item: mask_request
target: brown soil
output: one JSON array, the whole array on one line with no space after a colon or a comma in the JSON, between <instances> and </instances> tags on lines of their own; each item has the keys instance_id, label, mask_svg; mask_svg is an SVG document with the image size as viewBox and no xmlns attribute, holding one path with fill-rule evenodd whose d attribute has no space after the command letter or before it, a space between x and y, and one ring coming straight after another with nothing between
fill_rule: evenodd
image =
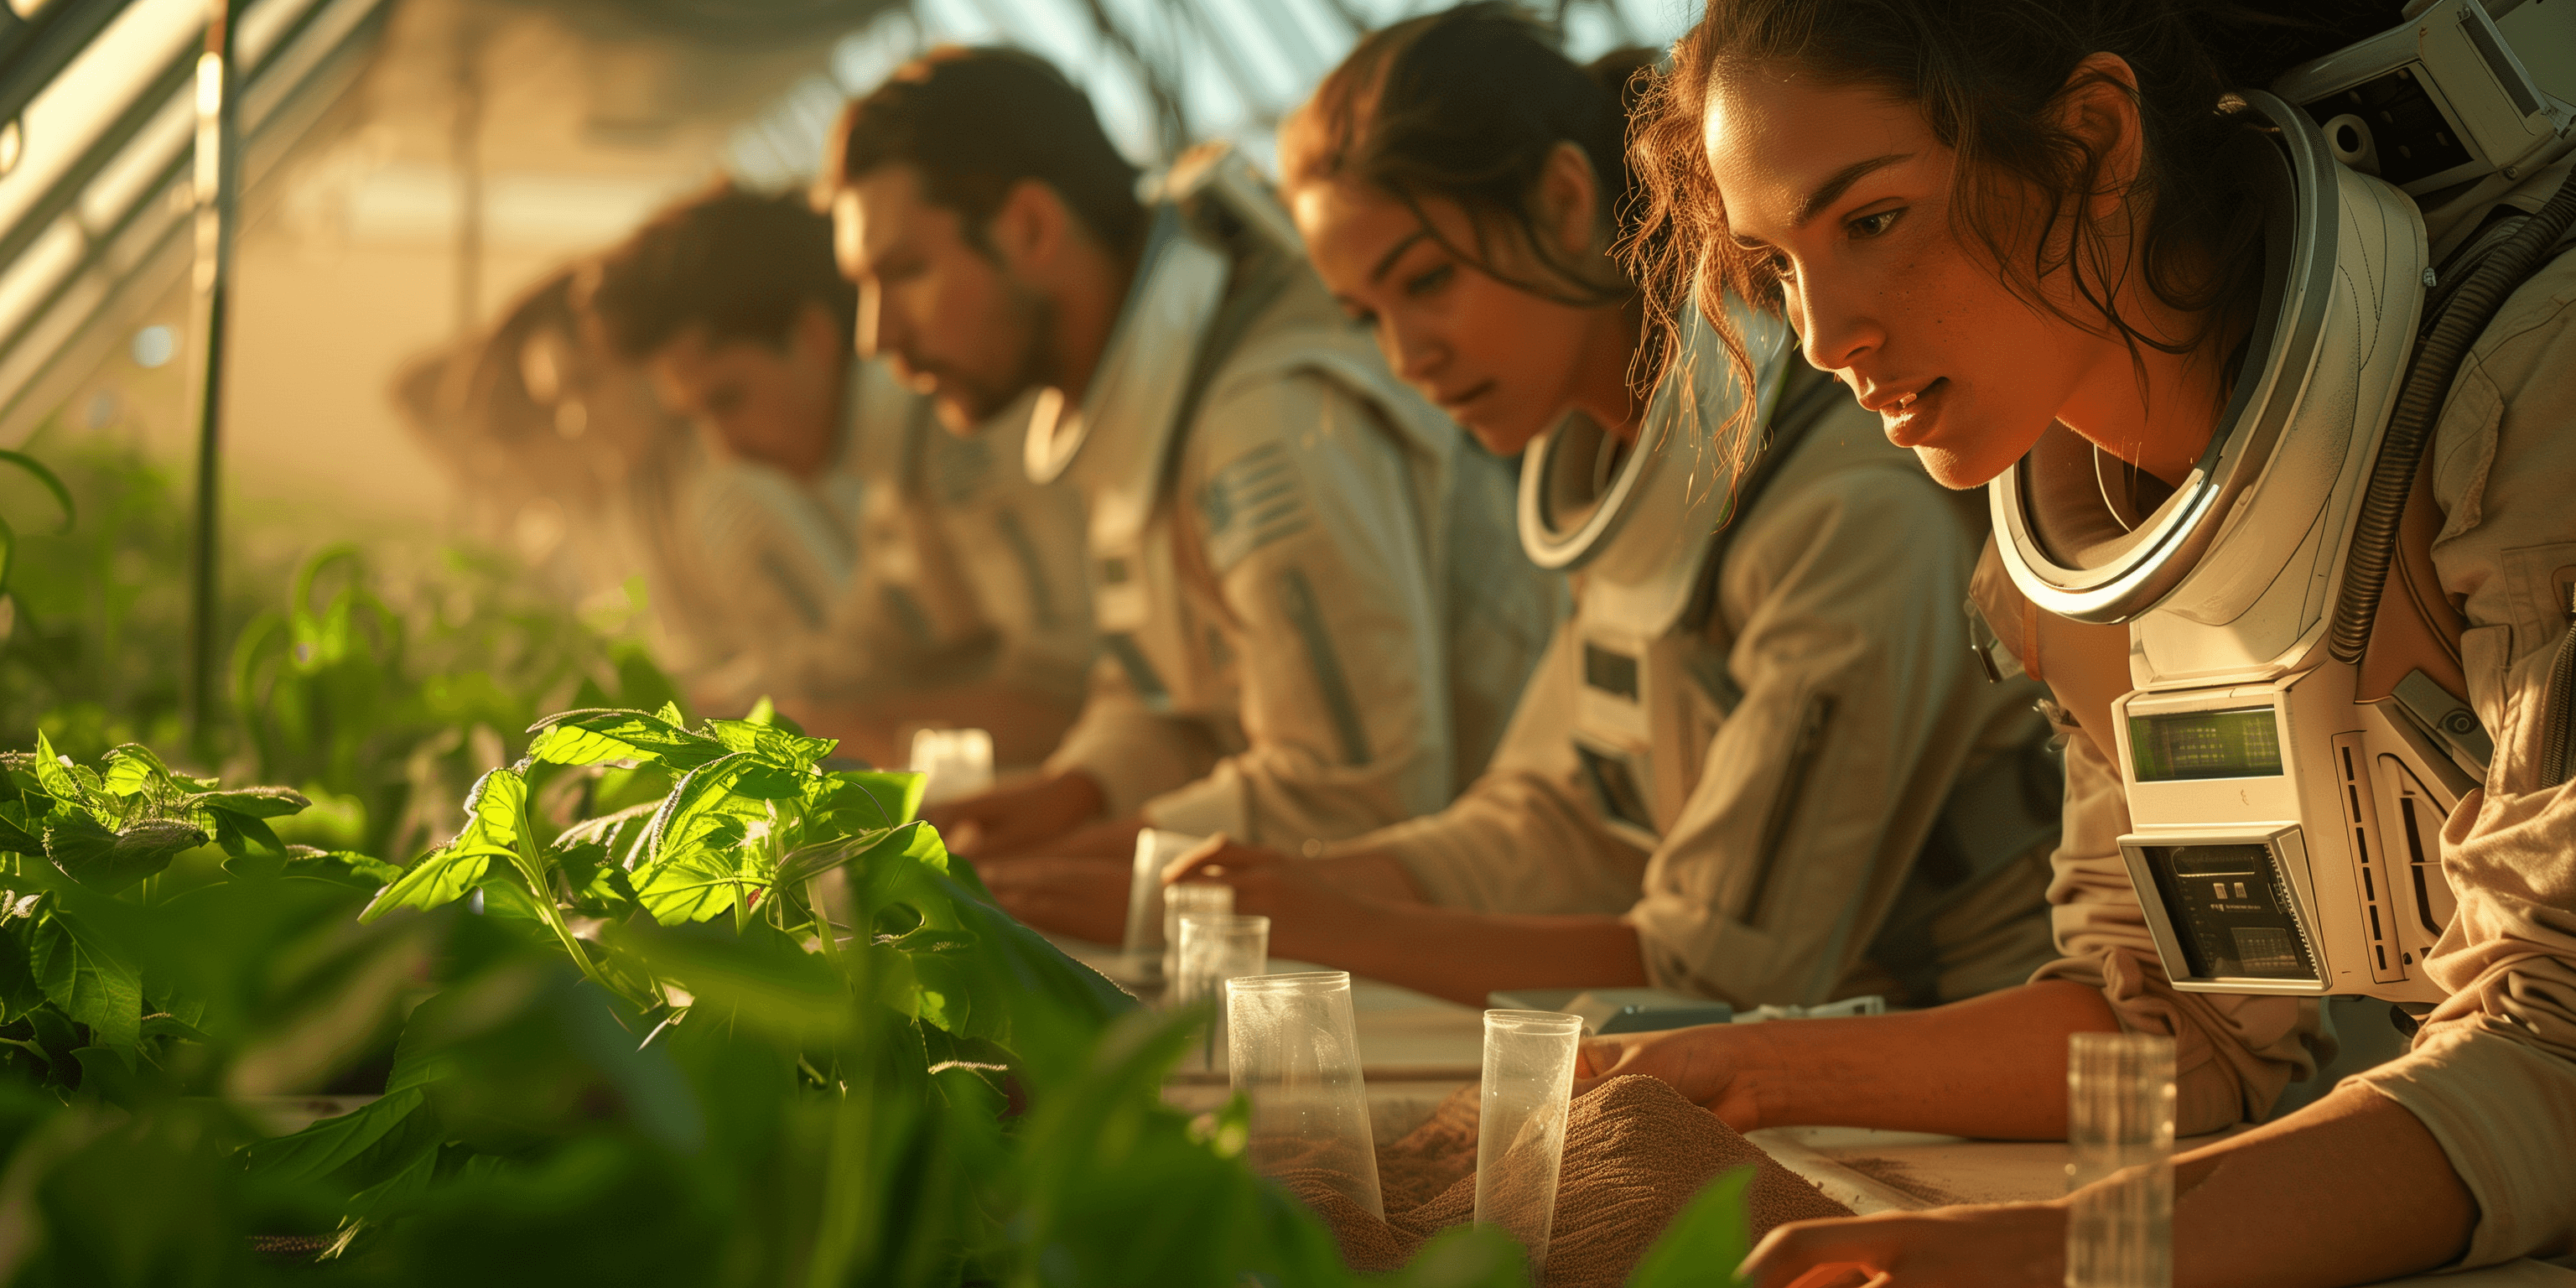
<instances>
[{"instance_id":1,"label":"brown soil","mask_svg":"<svg viewBox=\"0 0 2576 1288\"><path fill-rule=\"evenodd\" d=\"M1624 1282L1646 1249L1705 1183L1723 1171L1751 1163L1758 1171L1746 1198L1754 1237L1788 1221L1852 1215L1660 1080L1622 1076L1573 1101L1568 1118L1564 1159L1543 1282L1546 1288L1614 1288ZM1331 1190L1327 1177L1297 1170L1277 1178L1326 1219L1354 1270L1379 1273L1400 1267L1431 1236L1474 1217L1478 1090L1471 1086L1449 1096L1422 1127L1377 1152L1385 1221L1377 1220Z\"/></svg>"}]
</instances>

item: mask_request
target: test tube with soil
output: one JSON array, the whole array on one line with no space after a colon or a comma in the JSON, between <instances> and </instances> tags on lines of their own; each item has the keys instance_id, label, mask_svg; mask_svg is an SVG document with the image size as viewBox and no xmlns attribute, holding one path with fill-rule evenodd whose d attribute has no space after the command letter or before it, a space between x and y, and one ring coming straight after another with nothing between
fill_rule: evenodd
<instances>
[{"instance_id":1,"label":"test tube with soil","mask_svg":"<svg viewBox=\"0 0 2576 1288\"><path fill-rule=\"evenodd\" d=\"M1384 1216L1347 971L1331 971L1242 977L1226 982L1230 1083L1250 1101L1246 1159L1258 1173L1275 1177L1295 1173L1303 1190L1319 1190L1380 1221Z\"/></svg>"},{"instance_id":2,"label":"test tube with soil","mask_svg":"<svg viewBox=\"0 0 2576 1288\"><path fill-rule=\"evenodd\" d=\"M1266 974L1270 919L1265 916L1189 913L1180 918L1178 937L1179 966L1172 993L1174 1005L1192 1005L1204 997L1218 1004L1199 1055L1199 1066L1210 1071L1225 1068L1225 984L1229 979Z\"/></svg>"},{"instance_id":3,"label":"test tube with soil","mask_svg":"<svg viewBox=\"0 0 2576 1288\"><path fill-rule=\"evenodd\" d=\"M2070 1163L2066 1165L2074 1198L2068 1224L2065 1284L2070 1288L2171 1288L2172 1145L2174 1133L2175 1061L2173 1040L2155 1035L2090 1033L2071 1035L2068 1066Z\"/></svg>"},{"instance_id":4,"label":"test tube with soil","mask_svg":"<svg viewBox=\"0 0 2576 1288\"><path fill-rule=\"evenodd\" d=\"M1487 1010L1485 1022L1474 1220L1503 1230L1527 1248L1534 1275L1545 1263L1552 1228L1577 1051L1584 1024L1579 1016L1545 1011Z\"/></svg>"},{"instance_id":5,"label":"test tube with soil","mask_svg":"<svg viewBox=\"0 0 2576 1288\"><path fill-rule=\"evenodd\" d=\"M1133 972L1164 964L1165 954L1176 948L1175 934L1176 920L1168 927L1162 872L1169 863L1202 842L1205 838L1148 827L1138 833L1131 871L1131 890L1122 948ZM1161 977L1167 986L1172 982L1168 970Z\"/></svg>"},{"instance_id":6,"label":"test tube with soil","mask_svg":"<svg viewBox=\"0 0 2576 1288\"><path fill-rule=\"evenodd\" d=\"M1166 988L1165 999L1167 1003L1175 1000L1180 971L1178 952L1180 919L1186 915L1227 915L1233 911L1234 889L1229 885L1213 882L1187 882L1164 887L1162 893L1162 977Z\"/></svg>"}]
</instances>

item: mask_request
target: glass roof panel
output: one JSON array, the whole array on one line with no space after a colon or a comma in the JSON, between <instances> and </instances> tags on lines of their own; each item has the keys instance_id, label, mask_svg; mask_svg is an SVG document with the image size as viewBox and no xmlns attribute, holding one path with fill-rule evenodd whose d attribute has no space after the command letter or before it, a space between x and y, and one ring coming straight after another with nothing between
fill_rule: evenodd
<instances>
[{"instance_id":1,"label":"glass roof panel","mask_svg":"<svg viewBox=\"0 0 2576 1288\"><path fill-rule=\"evenodd\" d=\"M942 43L1013 43L1049 59L1089 92L1114 143L1141 165L1159 166L1180 146L1206 138L1229 138L1264 166L1271 160L1275 125L1355 43L1355 23L1375 28L1437 6L1416 0L910 0L839 42L830 58L831 78L843 94L865 93L913 54ZM1569 53L1584 60L1625 44L1667 45L1695 20L1700 6L1692 0L1568 0L1562 17ZM810 178L818 157L794 155L798 138L814 137L812 96L802 88L776 99L762 117L739 130L727 153L738 175L755 184L782 186ZM1170 94L1177 109L1179 137L1167 139L1157 93Z\"/></svg>"},{"instance_id":2,"label":"glass roof panel","mask_svg":"<svg viewBox=\"0 0 2576 1288\"><path fill-rule=\"evenodd\" d=\"M93 138L132 101L136 93L199 36L204 0L135 0L43 90L30 101L24 113L24 150L18 167L0 179L0 229L16 224L62 174L78 162Z\"/></svg>"}]
</instances>

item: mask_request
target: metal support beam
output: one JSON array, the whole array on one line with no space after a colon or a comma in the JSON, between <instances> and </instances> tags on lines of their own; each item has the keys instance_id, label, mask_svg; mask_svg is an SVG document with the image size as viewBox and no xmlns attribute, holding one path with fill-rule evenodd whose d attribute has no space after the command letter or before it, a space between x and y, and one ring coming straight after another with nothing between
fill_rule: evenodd
<instances>
[{"instance_id":1,"label":"metal support beam","mask_svg":"<svg viewBox=\"0 0 2576 1288\"><path fill-rule=\"evenodd\" d=\"M219 622L221 438L227 320L239 199L239 99L234 40L239 0L209 0L205 44L197 62L194 191L195 248L193 281L194 417L198 438L186 697L189 741L197 756L212 756L210 735L220 704L213 665Z\"/></svg>"}]
</instances>

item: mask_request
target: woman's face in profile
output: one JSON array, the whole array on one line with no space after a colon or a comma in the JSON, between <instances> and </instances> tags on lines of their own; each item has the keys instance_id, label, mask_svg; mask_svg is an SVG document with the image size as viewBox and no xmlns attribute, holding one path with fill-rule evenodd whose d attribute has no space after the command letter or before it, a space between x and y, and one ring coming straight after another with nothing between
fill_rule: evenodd
<instances>
[{"instance_id":1,"label":"woman's face in profile","mask_svg":"<svg viewBox=\"0 0 2576 1288\"><path fill-rule=\"evenodd\" d=\"M1952 217L1955 153L1935 139L1918 108L1868 87L1832 85L1792 68L1721 68L1712 77L1703 130L1706 155L1735 244L1779 275L1787 316L1813 366L1837 374L1880 419L1890 441L1916 451L1935 480L1956 488L1977 487L2004 471L2030 448L2105 356L2104 341L2025 301L2005 286L1982 239L1962 236Z\"/></svg>"},{"instance_id":2,"label":"woman's face in profile","mask_svg":"<svg viewBox=\"0 0 2576 1288\"><path fill-rule=\"evenodd\" d=\"M1370 325L1393 371L1499 455L1515 455L1571 409L1579 358L1597 322L1592 309L1551 300L1509 284L1453 252L1450 247L1479 248L1478 231L1457 202L1425 199L1420 212L1370 186L1341 179L1304 183L1289 194L1292 213L1322 279L1348 314ZM1514 230L1489 229L1483 240L1498 273L1520 280L1545 281L1554 276Z\"/></svg>"}]
</instances>

